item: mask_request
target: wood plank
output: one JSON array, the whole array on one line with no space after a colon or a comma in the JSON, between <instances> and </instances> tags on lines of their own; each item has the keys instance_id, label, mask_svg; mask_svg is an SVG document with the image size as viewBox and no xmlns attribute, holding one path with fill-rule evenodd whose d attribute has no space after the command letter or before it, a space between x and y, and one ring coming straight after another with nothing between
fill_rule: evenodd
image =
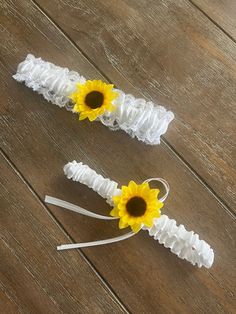
<instances>
[{"instance_id":1,"label":"wood plank","mask_svg":"<svg viewBox=\"0 0 236 314\"><path fill-rule=\"evenodd\" d=\"M61 169L68 160L77 159L87 163L97 171L123 184L134 178L138 183L151 176L162 176L168 180L173 192L162 211L197 232L212 245L216 252L216 262L211 270L200 270L179 259L163 247L159 245L144 232L125 242L108 246L86 249L84 251L88 257L125 305L134 313L188 313L192 312L233 313L235 306L234 295L235 283L233 279L235 255L233 250L235 230L232 217L179 160L164 146L154 147L146 146L130 138L122 132L111 132L99 123L78 122L76 116L47 103L41 97L22 85L15 82L11 77L15 70L17 64L29 51L51 61L80 70L87 77L102 78L91 65L50 22L31 5L23 1L18 1L5 7L1 19L2 34L0 76L3 83L0 87L1 102L0 113L0 132L2 147L29 183L42 199L47 194L61 198L94 211L108 213L109 207L104 201L87 188L65 179ZM53 213L73 238L78 242L106 238L120 234L116 223L97 221L52 207ZM72 252L54 253L59 254L73 263ZM52 245L68 242L63 239L55 239ZM130 91L131 86L126 82Z\"/></svg>"},{"instance_id":2,"label":"wood plank","mask_svg":"<svg viewBox=\"0 0 236 314\"><path fill-rule=\"evenodd\" d=\"M236 2L233 0L223 0L225 1L217 0L210 0L206 1L202 0L191 0L192 4L193 3L208 16L216 23L230 36L235 40L236 40Z\"/></svg>"},{"instance_id":3,"label":"wood plank","mask_svg":"<svg viewBox=\"0 0 236 314\"><path fill-rule=\"evenodd\" d=\"M19 313L19 309L17 305L10 297L10 296L5 293L2 289L4 288L2 286L0 289L0 302L1 308L4 308L5 313L10 314L12 314Z\"/></svg>"},{"instance_id":4,"label":"wood plank","mask_svg":"<svg viewBox=\"0 0 236 314\"><path fill-rule=\"evenodd\" d=\"M52 217L13 170L0 154L0 201L1 205L0 218L1 242L0 246L1 256L1 273L0 277L1 305L1 313L87 313L125 313L98 276L93 271L86 260L76 250L67 254L60 254L54 249L57 242L68 241L68 238Z\"/></svg>"},{"instance_id":5,"label":"wood plank","mask_svg":"<svg viewBox=\"0 0 236 314\"><path fill-rule=\"evenodd\" d=\"M235 209L236 199L236 151L235 147L236 137L235 127L236 113L235 105L236 101L236 78L235 74L236 64L236 44L231 40L206 17L190 3L186 0L178 1L167 0L163 1L139 1L132 0L126 1L95 1L89 0L77 2L73 1L56 1L36 0L43 8L70 37L76 44L102 72L107 74L110 80L127 92L133 92L127 80L139 91L133 91L136 96L142 93L146 98L162 102L176 114L176 119L171 125L165 137L170 145L202 178L207 184L231 209Z\"/></svg>"}]
</instances>

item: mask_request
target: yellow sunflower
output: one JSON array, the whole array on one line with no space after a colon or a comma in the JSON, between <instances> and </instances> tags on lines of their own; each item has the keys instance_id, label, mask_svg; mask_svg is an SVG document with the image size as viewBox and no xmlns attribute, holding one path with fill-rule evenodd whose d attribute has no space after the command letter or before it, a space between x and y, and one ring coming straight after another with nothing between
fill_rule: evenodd
<instances>
[{"instance_id":1,"label":"yellow sunflower","mask_svg":"<svg viewBox=\"0 0 236 314\"><path fill-rule=\"evenodd\" d=\"M105 83L100 80L88 80L83 84L78 83L76 86L77 90L68 97L75 103L73 110L76 112L80 113L79 120L83 120L83 119L87 118L91 121L94 121L98 116L102 115L106 111L110 111L108 112L114 111L115 107L112 102L119 94L113 91L114 85Z\"/></svg>"},{"instance_id":2,"label":"yellow sunflower","mask_svg":"<svg viewBox=\"0 0 236 314\"><path fill-rule=\"evenodd\" d=\"M137 185L134 181L130 181L128 186L122 186L121 195L113 197L114 207L110 213L111 216L118 217L120 218L119 223L119 228L122 229L130 226L133 232L138 232L142 227L144 225L148 227L152 227L154 218L160 217L161 212L160 210L164 204L157 199L159 191L158 189L150 189L148 182L140 184L142 185Z\"/></svg>"}]
</instances>

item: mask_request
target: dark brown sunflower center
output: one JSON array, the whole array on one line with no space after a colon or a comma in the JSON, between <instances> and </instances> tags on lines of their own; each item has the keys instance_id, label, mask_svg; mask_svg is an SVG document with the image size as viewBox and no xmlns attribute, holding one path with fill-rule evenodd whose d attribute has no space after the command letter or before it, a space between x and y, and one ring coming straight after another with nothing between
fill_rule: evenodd
<instances>
[{"instance_id":1,"label":"dark brown sunflower center","mask_svg":"<svg viewBox=\"0 0 236 314\"><path fill-rule=\"evenodd\" d=\"M90 107L91 109L95 109L101 107L103 103L104 99L104 97L102 93L98 91L92 91L86 95L85 100L86 105Z\"/></svg>"},{"instance_id":2,"label":"dark brown sunflower center","mask_svg":"<svg viewBox=\"0 0 236 314\"><path fill-rule=\"evenodd\" d=\"M136 196L132 198L126 203L126 209L128 213L132 216L137 217L141 216L145 213L146 209L146 204L145 200L141 197L138 197Z\"/></svg>"}]
</instances>

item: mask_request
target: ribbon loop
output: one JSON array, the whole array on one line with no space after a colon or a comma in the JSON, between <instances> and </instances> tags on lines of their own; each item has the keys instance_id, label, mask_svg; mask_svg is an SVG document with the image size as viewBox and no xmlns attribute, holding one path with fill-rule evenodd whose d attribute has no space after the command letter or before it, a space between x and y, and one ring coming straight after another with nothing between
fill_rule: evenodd
<instances>
[{"instance_id":1,"label":"ribbon loop","mask_svg":"<svg viewBox=\"0 0 236 314\"><path fill-rule=\"evenodd\" d=\"M144 183L146 182L150 183L148 182L154 181L161 182L164 187L166 192L159 200L160 202L164 202L168 196L170 191L170 187L168 182L165 179L161 178L150 178L146 180L145 179Z\"/></svg>"}]
</instances>

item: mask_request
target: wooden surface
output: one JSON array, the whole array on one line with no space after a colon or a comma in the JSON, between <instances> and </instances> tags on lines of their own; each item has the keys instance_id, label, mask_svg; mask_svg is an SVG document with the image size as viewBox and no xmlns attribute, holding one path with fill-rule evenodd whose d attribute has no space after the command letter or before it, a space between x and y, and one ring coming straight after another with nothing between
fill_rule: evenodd
<instances>
[{"instance_id":1,"label":"wooden surface","mask_svg":"<svg viewBox=\"0 0 236 314\"><path fill-rule=\"evenodd\" d=\"M220 23L215 14L210 15L207 10L218 2L209 2L208 8L200 5L201 1L76 1L17 0L11 1L0 1L1 10L0 15L0 95L1 177L0 182L1 228L1 276L0 303L4 313L206 313L236 313L235 294L235 186L236 172L235 161L236 45L227 28L231 10L220 8L225 23ZM131 178L139 182L149 177L156 176L164 177L171 184L171 193L162 211L201 235L215 249L215 261L211 270L199 269L179 259L151 238L143 231L133 238L117 244L68 252L56 252L56 244L87 241L115 236L119 234L116 223L99 221L80 216L43 203L45 194L52 195L101 213L109 213L109 207L100 197L86 187L70 181L63 176L62 168L65 163L75 159L86 163L98 172L125 185ZM176 116L159 146L146 146L122 132L112 132L99 123L79 122L76 116L47 102L40 96L12 79L18 63L30 52L52 62L78 71L87 78L109 80L126 92L164 103Z\"/></svg>"},{"instance_id":2,"label":"wooden surface","mask_svg":"<svg viewBox=\"0 0 236 314\"><path fill-rule=\"evenodd\" d=\"M236 41L236 3L235 1L227 0L222 1L220 0L210 0L206 1L202 0L192 0L192 4L193 2L201 11L202 9L203 14L207 15L212 21L214 23L219 27L229 36L230 36L232 40Z\"/></svg>"}]
</instances>

